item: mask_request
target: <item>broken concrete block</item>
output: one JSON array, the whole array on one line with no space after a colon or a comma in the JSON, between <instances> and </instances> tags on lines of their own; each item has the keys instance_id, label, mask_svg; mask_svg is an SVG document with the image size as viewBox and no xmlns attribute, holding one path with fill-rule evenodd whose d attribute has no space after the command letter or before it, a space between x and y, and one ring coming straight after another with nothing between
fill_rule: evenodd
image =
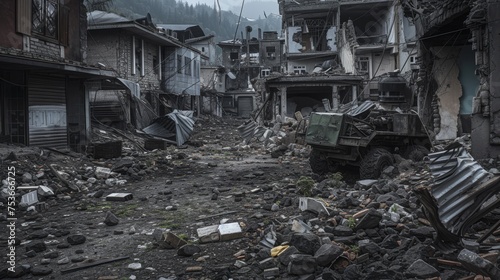
<instances>
[{"instance_id":1,"label":"broken concrete block","mask_svg":"<svg viewBox=\"0 0 500 280\"><path fill-rule=\"evenodd\" d=\"M299 208L302 212L308 210L314 212L318 214L323 213L329 215L329 213L324 203L320 200L307 197L301 197L299 200Z\"/></svg>"},{"instance_id":2,"label":"broken concrete block","mask_svg":"<svg viewBox=\"0 0 500 280\"><path fill-rule=\"evenodd\" d=\"M111 169L103 167L96 167L95 173L94 173L97 179L106 179L110 176L115 174L117 173L112 172Z\"/></svg>"},{"instance_id":3,"label":"broken concrete block","mask_svg":"<svg viewBox=\"0 0 500 280\"><path fill-rule=\"evenodd\" d=\"M170 232L168 232L163 234L163 240L160 244L160 248L161 247L169 249L179 248L182 246L187 244L188 243L174 234Z\"/></svg>"},{"instance_id":4,"label":"broken concrete block","mask_svg":"<svg viewBox=\"0 0 500 280\"><path fill-rule=\"evenodd\" d=\"M218 228L219 233L221 241L225 241L239 238L243 237L243 232L239 224L240 223L235 222L234 223L224 224L219 225Z\"/></svg>"},{"instance_id":5,"label":"broken concrete block","mask_svg":"<svg viewBox=\"0 0 500 280\"><path fill-rule=\"evenodd\" d=\"M496 265L485 259L481 257L477 254L467 249L463 249L458 256L458 261L460 261L465 268L477 274L490 277L492 279L500 279L500 270L496 266Z\"/></svg>"},{"instance_id":6,"label":"broken concrete block","mask_svg":"<svg viewBox=\"0 0 500 280\"><path fill-rule=\"evenodd\" d=\"M311 229L312 228L303 222L298 220L293 220L292 222L292 226L291 230L294 232L301 233L309 232Z\"/></svg>"},{"instance_id":7,"label":"broken concrete block","mask_svg":"<svg viewBox=\"0 0 500 280\"><path fill-rule=\"evenodd\" d=\"M130 193L113 193L106 196L106 201L127 201L133 199L133 195Z\"/></svg>"},{"instance_id":8,"label":"broken concrete block","mask_svg":"<svg viewBox=\"0 0 500 280\"><path fill-rule=\"evenodd\" d=\"M263 273L264 278L272 277L276 277L280 275L279 268L275 267L273 268L269 268L264 270Z\"/></svg>"},{"instance_id":9,"label":"broken concrete block","mask_svg":"<svg viewBox=\"0 0 500 280\"><path fill-rule=\"evenodd\" d=\"M197 231L198 237L201 243L203 243L214 242L219 241L219 225L211 225L213 226L209 226L197 229Z\"/></svg>"}]
</instances>

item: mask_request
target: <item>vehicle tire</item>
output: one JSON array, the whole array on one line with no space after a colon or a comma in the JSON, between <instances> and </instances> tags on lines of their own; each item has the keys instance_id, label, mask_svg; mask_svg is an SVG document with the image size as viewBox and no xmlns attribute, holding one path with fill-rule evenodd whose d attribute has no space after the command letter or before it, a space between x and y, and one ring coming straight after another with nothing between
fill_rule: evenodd
<instances>
[{"instance_id":1,"label":"vehicle tire","mask_svg":"<svg viewBox=\"0 0 500 280\"><path fill-rule=\"evenodd\" d=\"M318 151L313 149L311 152L309 159L310 166L312 171L317 174L321 174L320 175L328 173L329 169L328 161L326 159L322 159L321 157L321 153Z\"/></svg>"},{"instance_id":2,"label":"vehicle tire","mask_svg":"<svg viewBox=\"0 0 500 280\"><path fill-rule=\"evenodd\" d=\"M380 148L375 148L370 150L362 160L360 164L360 179L375 179L379 178L383 170L388 167L394 164L393 155L388 151L384 149Z\"/></svg>"},{"instance_id":3,"label":"vehicle tire","mask_svg":"<svg viewBox=\"0 0 500 280\"><path fill-rule=\"evenodd\" d=\"M415 162L419 162L422 161L424 157L428 155L430 152L427 148L421 145L413 145L411 146L410 146L406 149L404 157L411 160Z\"/></svg>"}]
</instances>

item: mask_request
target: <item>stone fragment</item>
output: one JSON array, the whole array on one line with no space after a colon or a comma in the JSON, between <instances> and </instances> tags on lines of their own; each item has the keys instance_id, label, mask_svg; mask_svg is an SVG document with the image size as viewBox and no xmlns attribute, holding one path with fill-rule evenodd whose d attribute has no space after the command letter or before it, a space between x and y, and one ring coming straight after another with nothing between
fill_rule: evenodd
<instances>
[{"instance_id":1,"label":"stone fragment","mask_svg":"<svg viewBox=\"0 0 500 280\"><path fill-rule=\"evenodd\" d=\"M271 268L264 269L263 273L263 277L267 279L267 278L272 277L276 277L280 275L279 268L275 267Z\"/></svg>"},{"instance_id":2,"label":"stone fragment","mask_svg":"<svg viewBox=\"0 0 500 280\"><path fill-rule=\"evenodd\" d=\"M164 248L171 249L178 248L188 243L173 233L169 232L163 234L163 242L160 243L160 246Z\"/></svg>"},{"instance_id":3,"label":"stone fragment","mask_svg":"<svg viewBox=\"0 0 500 280\"><path fill-rule=\"evenodd\" d=\"M500 279L500 271L495 264L494 264L475 253L467 249L463 249L458 256L458 260L463 264L463 266L469 270L478 274L490 277L492 279Z\"/></svg>"},{"instance_id":4,"label":"stone fragment","mask_svg":"<svg viewBox=\"0 0 500 280\"><path fill-rule=\"evenodd\" d=\"M219 233L218 228L219 230L219 225L211 225L213 226L209 226L197 229L197 234L200 241L202 243L214 242L219 241Z\"/></svg>"},{"instance_id":5,"label":"stone fragment","mask_svg":"<svg viewBox=\"0 0 500 280\"><path fill-rule=\"evenodd\" d=\"M187 257L192 256L200 252L201 252L201 248L198 246L191 244L187 244L182 246L177 250L177 253L179 256L183 256Z\"/></svg>"},{"instance_id":6,"label":"stone fragment","mask_svg":"<svg viewBox=\"0 0 500 280\"><path fill-rule=\"evenodd\" d=\"M369 229L373 228L378 227L380 222L382 219L382 214L374 209L370 209L370 211L365 214L360 220L357 224L355 230L364 229Z\"/></svg>"},{"instance_id":7,"label":"stone fragment","mask_svg":"<svg viewBox=\"0 0 500 280\"><path fill-rule=\"evenodd\" d=\"M49 235L46 231L42 230L37 230L30 234L29 239L42 239L48 236Z\"/></svg>"},{"instance_id":8,"label":"stone fragment","mask_svg":"<svg viewBox=\"0 0 500 280\"><path fill-rule=\"evenodd\" d=\"M58 266L59 265L68 264L70 261L68 257L65 257L57 261Z\"/></svg>"},{"instance_id":9,"label":"stone fragment","mask_svg":"<svg viewBox=\"0 0 500 280\"><path fill-rule=\"evenodd\" d=\"M440 274L438 270L421 259L419 259L413 263L405 272L405 276L409 277L413 277L421 279L425 279L433 277L439 277Z\"/></svg>"},{"instance_id":10,"label":"stone fragment","mask_svg":"<svg viewBox=\"0 0 500 280\"><path fill-rule=\"evenodd\" d=\"M225 241L239 238L243 237L243 232L239 224L240 223L235 222L234 223L222 224L218 226L219 235L220 237L220 241Z\"/></svg>"},{"instance_id":11,"label":"stone fragment","mask_svg":"<svg viewBox=\"0 0 500 280\"><path fill-rule=\"evenodd\" d=\"M107 226L114 226L118 224L119 223L119 219L113 213L107 210L106 215L104 222Z\"/></svg>"},{"instance_id":12,"label":"stone fragment","mask_svg":"<svg viewBox=\"0 0 500 280\"><path fill-rule=\"evenodd\" d=\"M27 244L26 245L26 251L30 251L32 250L38 253L41 252L45 251L47 247L46 248L46 244L42 241L33 241Z\"/></svg>"},{"instance_id":13,"label":"stone fragment","mask_svg":"<svg viewBox=\"0 0 500 280\"><path fill-rule=\"evenodd\" d=\"M285 266L289 264L291 255L299 253L298 249L293 246L290 246L278 256L278 259L281 264L285 265Z\"/></svg>"},{"instance_id":14,"label":"stone fragment","mask_svg":"<svg viewBox=\"0 0 500 280\"><path fill-rule=\"evenodd\" d=\"M106 201L126 201L131 200L133 199L133 195L130 193L112 193L106 196Z\"/></svg>"},{"instance_id":15,"label":"stone fragment","mask_svg":"<svg viewBox=\"0 0 500 280\"><path fill-rule=\"evenodd\" d=\"M138 270L142 269L142 264L140 263L130 263L128 266L129 269L134 270Z\"/></svg>"},{"instance_id":16,"label":"stone fragment","mask_svg":"<svg viewBox=\"0 0 500 280\"><path fill-rule=\"evenodd\" d=\"M67 242L72 245L77 245L85 243L86 239L87 238L83 235L79 234L75 234L67 237Z\"/></svg>"},{"instance_id":17,"label":"stone fragment","mask_svg":"<svg viewBox=\"0 0 500 280\"><path fill-rule=\"evenodd\" d=\"M288 273L296 275L302 275L311 274L315 272L317 266L316 261L313 256L305 254L294 254L290 256L290 261L287 268L288 268Z\"/></svg>"},{"instance_id":18,"label":"stone fragment","mask_svg":"<svg viewBox=\"0 0 500 280\"><path fill-rule=\"evenodd\" d=\"M31 269L31 274L35 276L45 276L50 274L54 271L49 267L43 266L36 266Z\"/></svg>"},{"instance_id":19,"label":"stone fragment","mask_svg":"<svg viewBox=\"0 0 500 280\"><path fill-rule=\"evenodd\" d=\"M332 244L323 244L316 252L314 255L316 262L319 266L326 267L330 265L333 262L341 255L342 255L343 251L339 246Z\"/></svg>"},{"instance_id":20,"label":"stone fragment","mask_svg":"<svg viewBox=\"0 0 500 280\"><path fill-rule=\"evenodd\" d=\"M50 259L54 259L59 257L59 252L57 251L51 251L46 253L42 256L45 258Z\"/></svg>"},{"instance_id":21,"label":"stone fragment","mask_svg":"<svg viewBox=\"0 0 500 280\"><path fill-rule=\"evenodd\" d=\"M192 267L187 267L186 270L186 272L199 272L203 270L203 267L199 266L190 266Z\"/></svg>"},{"instance_id":22,"label":"stone fragment","mask_svg":"<svg viewBox=\"0 0 500 280\"><path fill-rule=\"evenodd\" d=\"M320 248L321 244L320 239L316 234L310 233L296 233L292 235L292 237L290 243L293 246L301 252L306 254L313 255Z\"/></svg>"},{"instance_id":23,"label":"stone fragment","mask_svg":"<svg viewBox=\"0 0 500 280\"><path fill-rule=\"evenodd\" d=\"M345 226L339 225L340 226L336 226L333 230L333 234L336 236L349 236L353 235L353 230L350 228Z\"/></svg>"}]
</instances>

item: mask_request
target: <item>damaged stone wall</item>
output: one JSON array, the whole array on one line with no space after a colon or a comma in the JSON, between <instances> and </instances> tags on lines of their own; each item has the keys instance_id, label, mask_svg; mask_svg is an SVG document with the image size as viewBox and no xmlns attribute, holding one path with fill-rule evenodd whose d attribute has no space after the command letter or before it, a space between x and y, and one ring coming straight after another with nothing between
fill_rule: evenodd
<instances>
[{"instance_id":1,"label":"damaged stone wall","mask_svg":"<svg viewBox=\"0 0 500 280\"><path fill-rule=\"evenodd\" d=\"M456 138L458 131L458 117L460 110L460 103L456 101L459 100L462 95L462 87L458 78L459 72L459 68L456 62L461 48L451 47L433 47L430 50L434 57L435 62L432 70L433 76L438 86L439 86L435 93L439 111L439 123L435 123L434 131L436 134L436 140L448 140Z\"/></svg>"}]
</instances>

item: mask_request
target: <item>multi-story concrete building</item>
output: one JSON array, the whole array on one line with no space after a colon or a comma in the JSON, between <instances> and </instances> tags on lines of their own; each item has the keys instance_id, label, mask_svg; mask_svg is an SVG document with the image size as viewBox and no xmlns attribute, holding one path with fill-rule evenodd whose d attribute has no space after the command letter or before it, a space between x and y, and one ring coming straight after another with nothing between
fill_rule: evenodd
<instances>
[{"instance_id":1,"label":"multi-story concrete building","mask_svg":"<svg viewBox=\"0 0 500 280\"><path fill-rule=\"evenodd\" d=\"M90 112L88 104L90 88L106 80L115 81L112 71L91 66L86 62L87 32L86 10L81 1L77 0L56 1L52 0L3 0L0 5L0 141L54 148L71 147L74 151L79 151L88 144L90 133ZM123 84L115 87L124 88Z\"/></svg>"}]
</instances>

